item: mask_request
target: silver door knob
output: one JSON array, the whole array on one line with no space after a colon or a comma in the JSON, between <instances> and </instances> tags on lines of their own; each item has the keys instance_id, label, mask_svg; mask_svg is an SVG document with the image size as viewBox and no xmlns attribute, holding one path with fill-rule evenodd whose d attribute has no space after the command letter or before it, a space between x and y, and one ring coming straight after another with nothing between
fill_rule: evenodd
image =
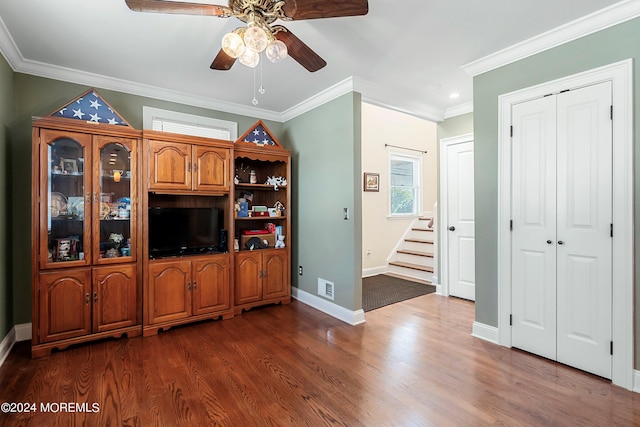
<instances>
[{"instance_id":1,"label":"silver door knob","mask_svg":"<svg viewBox=\"0 0 640 427\"><path fill-rule=\"evenodd\" d=\"M451 226L447 229L450 231L455 231L455 227L453 226Z\"/></svg>"}]
</instances>

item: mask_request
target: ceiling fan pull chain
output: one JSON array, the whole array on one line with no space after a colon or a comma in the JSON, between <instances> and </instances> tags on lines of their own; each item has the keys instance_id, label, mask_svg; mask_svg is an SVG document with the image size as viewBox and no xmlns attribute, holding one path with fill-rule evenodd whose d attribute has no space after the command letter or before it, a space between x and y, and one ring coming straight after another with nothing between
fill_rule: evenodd
<instances>
[{"instance_id":1,"label":"ceiling fan pull chain","mask_svg":"<svg viewBox=\"0 0 640 427\"><path fill-rule=\"evenodd\" d=\"M258 105L258 101L256 97L256 70L254 66L253 71L253 87L254 93L253 91L254 96L252 102L252 104L256 106Z\"/></svg>"},{"instance_id":2,"label":"ceiling fan pull chain","mask_svg":"<svg viewBox=\"0 0 640 427\"><path fill-rule=\"evenodd\" d=\"M265 93L266 92L264 88L263 87L263 62L264 62L261 57L260 64L260 87L258 91L261 95ZM262 53L259 55L262 56Z\"/></svg>"}]
</instances>

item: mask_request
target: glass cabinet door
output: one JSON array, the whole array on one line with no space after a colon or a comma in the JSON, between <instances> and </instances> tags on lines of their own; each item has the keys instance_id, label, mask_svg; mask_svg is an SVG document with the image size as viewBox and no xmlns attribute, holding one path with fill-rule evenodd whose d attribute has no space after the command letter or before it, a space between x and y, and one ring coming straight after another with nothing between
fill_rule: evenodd
<instances>
[{"instance_id":1,"label":"glass cabinet door","mask_svg":"<svg viewBox=\"0 0 640 427\"><path fill-rule=\"evenodd\" d=\"M94 183L94 262L102 264L133 261L135 257L135 190L134 168L135 160L134 140L101 136L96 136L96 140L94 155L95 170Z\"/></svg>"},{"instance_id":2,"label":"glass cabinet door","mask_svg":"<svg viewBox=\"0 0 640 427\"><path fill-rule=\"evenodd\" d=\"M42 268L51 268L76 265L87 265L90 259L90 222L86 216L86 206L90 200L90 173L85 167L90 164L90 135L56 131L43 131L41 142L41 179L40 204L42 212L40 226L42 230L46 229L48 233L40 233L41 244L40 263Z\"/></svg>"}]
</instances>

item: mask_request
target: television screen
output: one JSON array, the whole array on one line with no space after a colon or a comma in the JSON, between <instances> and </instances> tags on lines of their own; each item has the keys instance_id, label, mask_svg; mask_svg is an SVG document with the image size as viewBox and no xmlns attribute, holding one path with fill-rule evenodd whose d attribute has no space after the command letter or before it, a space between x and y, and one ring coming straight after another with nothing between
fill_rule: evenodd
<instances>
[{"instance_id":1,"label":"television screen","mask_svg":"<svg viewBox=\"0 0 640 427\"><path fill-rule=\"evenodd\" d=\"M154 257L217 251L218 247L221 228L220 213L217 208L162 208L154 207L149 209L149 254Z\"/></svg>"}]
</instances>

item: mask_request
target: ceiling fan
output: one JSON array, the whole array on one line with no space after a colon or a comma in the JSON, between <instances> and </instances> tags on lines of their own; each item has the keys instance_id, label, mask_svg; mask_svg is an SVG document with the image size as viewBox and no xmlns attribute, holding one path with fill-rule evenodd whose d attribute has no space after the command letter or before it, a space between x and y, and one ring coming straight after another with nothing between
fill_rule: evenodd
<instances>
[{"instance_id":1,"label":"ceiling fan","mask_svg":"<svg viewBox=\"0 0 640 427\"><path fill-rule=\"evenodd\" d=\"M222 41L222 47L209 68L217 70L229 70L238 58L241 63L253 67L258 64L259 52L265 51L267 57L274 63L289 55L309 71L314 72L324 67L326 63L318 54L282 25L272 25L277 19L286 21L366 15L368 11L368 0L229 0L229 6L159 0L124 0L132 11L143 12L213 16L224 18L235 17L247 25L225 35Z\"/></svg>"}]
</instances>

